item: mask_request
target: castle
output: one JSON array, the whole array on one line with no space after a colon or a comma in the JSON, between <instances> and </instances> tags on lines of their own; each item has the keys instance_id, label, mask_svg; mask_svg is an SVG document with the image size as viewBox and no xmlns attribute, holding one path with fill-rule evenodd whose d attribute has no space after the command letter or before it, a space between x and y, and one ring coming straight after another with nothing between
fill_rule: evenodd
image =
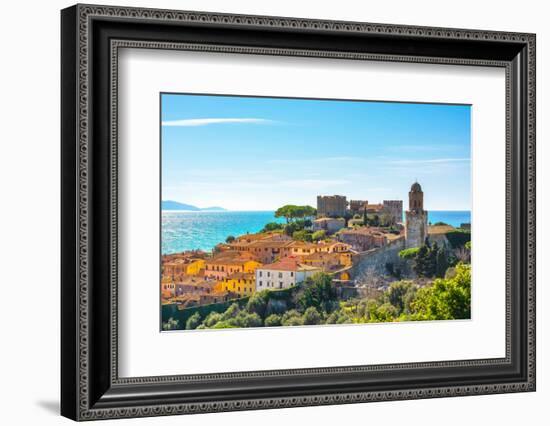
<instances>
[{"instance_id":1,"label":"castle","mask_svg":"<svg viewBox=\"0 0 550 426\"><path fill-rule=\"evenodd\" d=\"M319 218L324 217L331 217L335 218L342 217L350 217L356 214L362 215L364 212L379 215L386 214L390 216L393 223L402 223L403 219L403 204L402 200L385 200L380 204L371 204L366 200L351 200L348 202L346 196L340 195L325 196L317 195L317 215Z\"/></svg>"},{"instance_id":2,"label":"castle","mask_svg":"<svg viewBox=\"0 0 550 426\"><path fill-rule=\"evenodd\" d=\"M383 202L378 204L371 204L366 200L347 200L346 196L341 195L325 196L318 195L317 198L317 218L324 218L328 217L337 218L349 217L355 214L367 213L380 215L385 214L390 216L393 224L401 224L403 221L403 200L383 200ZM419 182L414 182L409 192L409 207L405 214L405 221L404 225L405 233L405 244L407 248L414 247L419 247L423 245L428 235L428 212L424 210L423 201L423 192Z\"/></svg>"},{"instance_id":3,"label":"castle","mask_svg":"<svg viewBox=\"0 0 550 426\"><path fill-rule=\"evenodd\" d=\"M416 247L423 245L428 235L428 212L423 207L423 192L419 183L415 182L411 187L409 194L409 209L406 213L406 221L405 228L406 244L407 248Z\"/></svg>"},{"instance_id":4,"label":"castle","mask_svg":"<svg viewBox=\"0 0 550 426\"><path fill-rule=\"evenodd\" d=\"M317 198L317 213L318 217L345 217L347 212L347 208L348 204L346 196L339 195L327 196L323 196L319 195Z\"/></svg>"}]
</instances>

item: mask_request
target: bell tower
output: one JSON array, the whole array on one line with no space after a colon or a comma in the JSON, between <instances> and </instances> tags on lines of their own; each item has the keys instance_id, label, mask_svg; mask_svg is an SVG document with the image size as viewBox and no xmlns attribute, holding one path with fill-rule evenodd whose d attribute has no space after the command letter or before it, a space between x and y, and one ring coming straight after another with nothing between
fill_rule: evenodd
<instances>
[{"instance_id":1,"label":"bell tower","mask_svg":"<svg viewBox=\"0 0 550 426\"><path fill-rule=\"evenodd\" d=\"M415 182L411 187L409 194L409 208L406 214L406 224L405 228L406 234L406 244L407 248L418 247L424 244L427 236L428 236L428 222L427 220L428 212L424 210L423 203L423 192L419 183Z\"/></svg>"},{"instance_id":2,"label":"bell tower","mask_svg":"<svg viewBox=\"0 0 550 426\"><path fill-rule=\"evenodd\" d=\"M423 192L421 187L419 183L415 182L411 187L409 194L409 211L423 211Z\"/></svg>"}]
</instances>

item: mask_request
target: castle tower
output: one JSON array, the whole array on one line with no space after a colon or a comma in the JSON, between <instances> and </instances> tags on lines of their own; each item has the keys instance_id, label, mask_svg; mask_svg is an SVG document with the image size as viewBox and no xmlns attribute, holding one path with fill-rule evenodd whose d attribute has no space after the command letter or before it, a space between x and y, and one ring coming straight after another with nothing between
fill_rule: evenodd
<instances>
[{"instance_id":1,"label":"castle tower","mask_svg":"<svg viewBox=\"0 0 550 426\"><path fill-rule=\"evenodd\" d=\"M407 248L416 247L423 245L428 234L428 212L423 209L423 192L419 183L415 182L411 187L409 194L409 209L406 213L406 223L405 228L406 234L406 244Z\"/></svg>"}]
</instances>

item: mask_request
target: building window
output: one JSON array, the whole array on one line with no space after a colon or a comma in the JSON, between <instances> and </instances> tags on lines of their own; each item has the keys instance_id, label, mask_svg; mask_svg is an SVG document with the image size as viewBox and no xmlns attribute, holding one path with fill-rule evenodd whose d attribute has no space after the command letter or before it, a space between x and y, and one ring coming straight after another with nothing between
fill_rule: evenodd
<instances>
[{"instance_id":1,"label":"building window","mask_svg":"<svg viewBox=\"0 0 550 426\"><path fill-rule=\"evenodd\" d=\"M262 286L262 281L259 281L259 286Z\"/></svg>"},{"instance_id":2,"label":"building window","mask_svg":"<svg viewBox=\"0 0 550 426\"><path fill-rule=\"evenodd\" d=\"M262 271L259 271L259 276L262 277Z\"/></svg>"},{"instance_id":3,"label":"building window","mask_svg":"<svg viewBox=\"0 0 550 426\"><path fill-rule=\"evenodd\" d=\"M279 288L283 288L283 282L279 282Z\"/></svg>"},{"instance_id":4,"label":"building window","mask_svg":"<svg viewBox=\"0 0 550 426\"><path fill-rule=\"evenodd\" d=\"M294 276L294 272L290 272L290 276L293 277Z\"/></svg>"},{"instance_id":5,"label":"building window","mask_svg":"<svg viewBox=\"0 0 550 426\"><path fill-rule=\"evenodd\" d=\"M281 278L283 277L283 273L281 272L280 271L278 275L280 279Z\"/></svg>"}]
</instances>

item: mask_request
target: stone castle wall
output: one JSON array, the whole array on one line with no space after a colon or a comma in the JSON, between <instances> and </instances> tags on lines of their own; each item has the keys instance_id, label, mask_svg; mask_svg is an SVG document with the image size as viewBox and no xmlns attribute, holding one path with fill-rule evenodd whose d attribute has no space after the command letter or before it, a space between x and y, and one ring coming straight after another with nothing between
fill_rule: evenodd
<instances>
[{"instance_id":1,"label":"stone castle wall","mask_svg":"<svg viewBox=\"0 0 550 426\"><path fill-rule=\"evenodd\" d=\"M407 248L415 247L419 247L424 244L426 236L428 235L427 220L427 211L406 211L406 242Z\"/></svg>"},{"instance_id":2,"label":"stone castle wall","mask_svg":"<svg viewBox=\"0 0 550 426\"><path fill-rule=\"evenodd\" d=\"M345 196L335 195L333 196L317 196L317 213L318 217L328 216L331 217L343 217L346 215L347 207L347 201Z\"/></svg>"},{"instance_id":3,"label":"stone castle wall","mask_svg":"<svg viewBox=\"0 0 550 426\"><path fill-rule=\"evenodd\" d=\"M355 278L367 272L373 272L377 274L387 274L386 263L392 263L396 267L406 268L406 262L399 258L399 252L406 248L406 243L405 238L400 238L390 242L386 246L359 253L358 253L354 259L354 265L349 271L352 278Z\"/></svg>"}]
</instances>

